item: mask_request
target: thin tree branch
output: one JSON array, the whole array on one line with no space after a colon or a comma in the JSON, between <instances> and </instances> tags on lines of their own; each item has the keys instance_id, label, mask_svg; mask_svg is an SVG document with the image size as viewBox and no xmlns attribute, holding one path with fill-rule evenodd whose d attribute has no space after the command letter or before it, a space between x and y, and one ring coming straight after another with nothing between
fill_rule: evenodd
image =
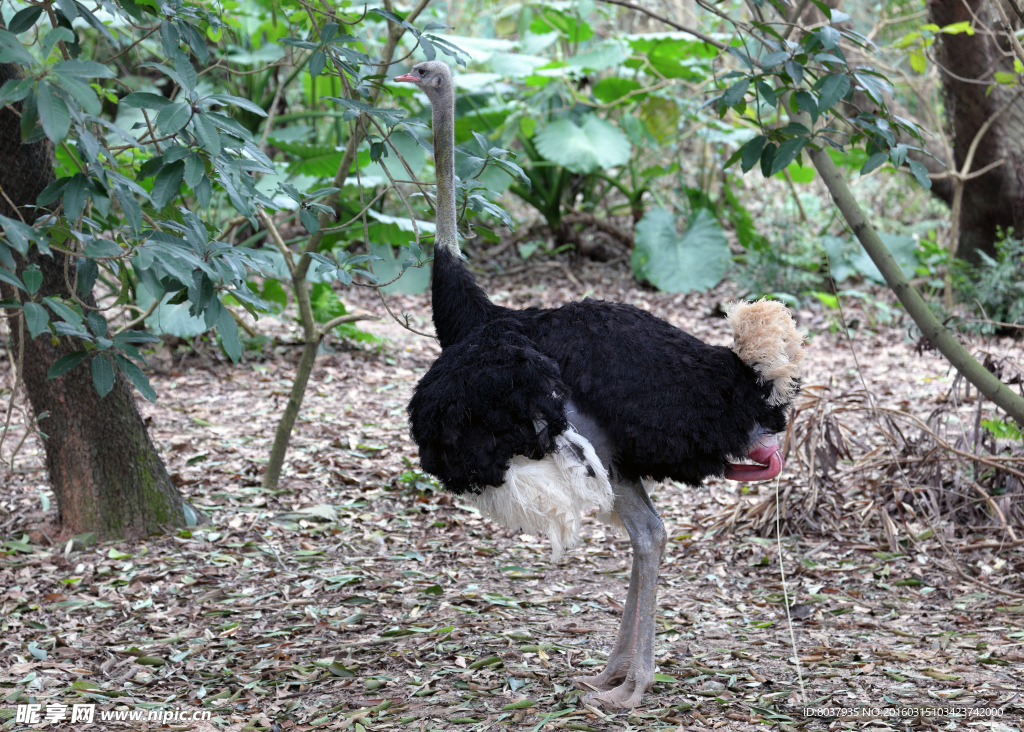
<instances>
[{"instance_id":1,"label":"thin tree branch","mask_svg":"<svg viewBox=\"0 0 1024 732\"><path fill-rule=\"evenodd\" d=\"M723 51L728 50L728 45L714 38L694 29L676 22L668 18L627 0L598 0L601 2L625 7L648 16L678 30L688 33L709 44Z\"/></svg>"},{"instance_id":2,"label":"thin tree branch","mask_svg":"<svg viewBox=\"0 0 1024 732\"><path fill-rule=\"evenodd\" d=\"M1023 23L1024 21L1024 10L1018 0L1006 0Z\"/></svg>"},{"instance_id":3,"label":"thin tree branch","mask_svg":"<svg viewBox=\"0 0 1024 732\"><path fill-rule=\"evenodd\" d=\"M1005 410L1019 425L1024 426L1024 398L1017 395L975 359L939 321L928 305L909 282L867 218L826 150L822 148L810 151L810 157L837 206L852 230L882 274L885 280L925 336L961 374L998 406Z\"/></svg>"},{"instance_id":4,"label":"thin tree branch","mask_svg":"<svg viewBox=\"0 0 1024 732\"><path fill-rule=\"evenodd\" d=\"M365 320L378 320L379 318L374 314L363 311L358 311L336 317L318 326L325 335L338 325Z\"/></svg>"}]
</instances>

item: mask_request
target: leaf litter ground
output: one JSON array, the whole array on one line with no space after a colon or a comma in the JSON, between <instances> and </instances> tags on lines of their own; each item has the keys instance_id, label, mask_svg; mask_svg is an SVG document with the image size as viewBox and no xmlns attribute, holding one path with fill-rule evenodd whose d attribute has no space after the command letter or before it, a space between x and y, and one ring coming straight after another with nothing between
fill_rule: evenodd
<instances>
[{"instance_id":1,"label":"leaf litter ground","mask_svg":"<svg viewBox=\"0 0 1024 732\"><path fill-rule=\"evenodd\" d=\"M644 730L897 728L1020 729L1024 621L1019 542L1004 543L1004 526L931 527L908 502L916 487L908 485L894 521L883 498L893 470L869 468L884 458L893 427L875 411L851 409L836 428L858 455L838 458L827 420L813 421L825 401L866 403L865 384L878 407L925 420L939 409L949 430L975 422L974 405L951 400L951 375L941 358L917 352L901 326L856 332L852 342L836 332L834 315L814 309L798 311L801 325L810 330L804 403L791 434L789 466L780 482L783 583L775 534L776 487L712 481L698 490L664 483L654 493L670 535L659 586L658 683L636 711L615 713L586 705L570 680L600 668L617 630L631 562L626 538L589 519L584 544L553 565L544 539L517 535L483 520L419 473L404 410L414 384L439 352L436 344L384 320L364 325L385 343L362 348L331 340L317 360L278 492L264 492L259 482L298 354L294 326L266 319L259 328L279 337L276 351L233 368L217 362L217 354L154 356L152 379L161 399L140 407L176 485L212 519L208 526L138 542L81 546L56 533L39 441L29 436L0 497L5 555L0 555L0 729L31 729L14 718L16 704L96 703L102 709L209 709L212 720L177 724L178 729ZM493 300L515 307L558 304L583 294L635 303L714 344L731 342L719 305L736 295L726 286L702 296L657 294L635 286L623 265L550 261L483 280ZM803 706L886 709L903 717L804 717ZM927 716L929 707L998 707L1001 715L970 719ZM403 296L391 303L429 328L428 296ZM851 302L846 317L870 323L873 313ZM369 293L348 293L352 304L378 310ZM1020 363L1020 344L988 344ZM156 724L103 722L110 729L166 728Z\"/></svg>"}]
</instances>

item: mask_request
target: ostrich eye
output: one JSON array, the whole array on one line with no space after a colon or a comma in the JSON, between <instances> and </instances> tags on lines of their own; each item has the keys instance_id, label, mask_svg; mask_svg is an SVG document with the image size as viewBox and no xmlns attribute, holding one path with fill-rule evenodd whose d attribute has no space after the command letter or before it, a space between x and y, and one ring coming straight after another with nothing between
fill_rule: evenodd
<instances>
[{"instance_id":1,"label":"ostrich eye","mask_svg":"<svg viewBox=\"0 0 1024 732\"><path fill-rule=\"evenodd\" d=\"M423 70L421 69L416 69L416 73L421 76L423 75Z\"/></svg>"}]
</instances>

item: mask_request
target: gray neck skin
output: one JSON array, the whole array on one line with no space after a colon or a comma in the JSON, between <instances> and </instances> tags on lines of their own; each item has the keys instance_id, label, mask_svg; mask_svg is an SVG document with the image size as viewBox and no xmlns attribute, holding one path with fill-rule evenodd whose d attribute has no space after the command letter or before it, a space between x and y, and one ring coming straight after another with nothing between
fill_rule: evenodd
<instances>
[{"instance_id":1,"label":"gray neck skin","mask_svg":"<svg viewBox=\"0 0 1024 732\"><path fill-rule=\"evenodd\" d=\"M455 154L454 129L454 94L450 88L446 93L439 94L432 100L433 141L435 164L436 188L436 234L435 247L444 247L459 257L456 211Z\"/></svg>"}]
</instances>

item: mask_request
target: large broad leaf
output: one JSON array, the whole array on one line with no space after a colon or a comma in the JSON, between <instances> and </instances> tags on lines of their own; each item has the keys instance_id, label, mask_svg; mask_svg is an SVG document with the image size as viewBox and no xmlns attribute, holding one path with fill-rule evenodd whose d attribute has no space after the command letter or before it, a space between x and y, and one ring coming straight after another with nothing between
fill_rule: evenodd
<instances>
[{"instance_id":1,"label":"large broad leaf","mask_svg":"<svg viewBox=\"0 0 1024 732\"><path fill-rule=\"evenodd\" d=\"M691 219L689 228L681 237L677 234L674 215L664 209L658 208L647 213L636 226L635 237L636 243L631 261L637 279L646 279L662 291L671 292L705 291L717 285L722 279L731 260L731 256L724 233L714 216L707 210L701 209Z\"/></svg>"},{"instance_id":2,"label":"large broad leaf","mask_svg":"<svg viewBox=\"0 0 1024 732\"><path fill-rule=\"evenodd\" d=\"M370 253L382 259L373 263L373 269L380 282L387 282L393 279L401 272L401 277L391 284L382 288L383 292L390 294L421 294L427 290L430 280L430 267L425 265L421 267L409 267L402 273L402 264L411 256L407 247L399 247L397 254L391 244L371 242L368 247Z\"/></svg>"},{"instance_id":3,"label":"large broad leaf","mask_svg":"<svg viewBox=\"0 0 1024 732\"><path fill-rule=\"evenodd\" d=\"M185 339L204 333L207 329L204 318L191 316L189 312L190 304L186 302L177 304L170 304L173 294L163 296L160 303L146 320L146 326L149 331L157 335L170 335ZM139 287L138 292L137 303L140 308L148 308L153 302L153 295L144 287Z\"/></svg>"},{"instance_id":4,"label":"large broad leaf","mask_svg":"<svg viewBox=\"0 0 1024 732\"><path fill-rule=\"evenodd\" d=\"M610 67L619 65L629 57L629 47L620 40L614 39L604 42L583 53L576 54L567 60L568 66L593 71L600 71Z\"/></svg>"},{"instance_id":5,"label":"large broad leaf","mask_svg":"<svg viewBox=\"0 0 1024 732\"><path fill-rule=\"evenodd\" d=\"M913 275L918 264L917 245L916 239L911 236L883 233L879 233L880 238L893 257L905 276L909 277ZM850 259L850 263L853 267L867 278L879 284L885 284L884 278L877 267L863 248L859 247L858 253Z\"/></svg>"},{"instance_id":6,"label":"large broad leaf","mask_svg":"<svg viewBox=\"0 0 1024 732\"><path fill-rule=\"evenodd\" d=\"M222 306L220 310L220 315L218 319L217 328L221 338L221 343L225 351L233 363L237 363L240 358L242 349L239 337L238 326L236 322L228 309Z\"/></svg>"},{"instance_id":7,"label":"large broad leaf","mask_svg":"<svg viewBox=\"0 0 1024 732\"><path fill-rule=\"evenodd\" d=\"M851 259L862 251L858 244L846 238L834 236L824 236L820 241L827 257L829 272L834 283L838 285L853 275L858 270L851 264Z\"/></svg>"},{"instance_id":8,"label":"large broad leaf","mask_svg":"<svg viewBox=\"0 0 1024 732\"><path fill-rule=\"evenodd\" d=\"M626 79L618 77L610 76L599 81L593 86L592 91L595 97L600 101L606 103L610 103L616 101L641 88L641 84L633 79ZM646 94L636 94L633 98L638 99L646 98Z\"/></svg>"},{"instance_id":9,"label":"large broad leaf","mask_svg":"<svg viewBox=\"0 0 1024 732\"><path fill-rule=\"evenodd\" d=\"M683 34L669 34L662 36L643 35L627 36L628 42L636 56L624 64L630 68L642 68L644 62L638 55L646 55L646 62L660 74L668 78L678 78L691 81L702 81L710 75L710 60L718 55L718 50L712 46Z\"/></svg>"},{"instance_id":10,"label":"large broad leaf","mask_svg":"<svg viewBox=\"0 0 1024 732\"><path fill-rule=\"evenodd\" d=\"M534 142L542 157L575 173L589 173L623 165L628 161L631 150L630 142L624 134L610 123L594 115L590 115L585 118L582 126L578 126L568 119L558 119L551 122L534 137Z\"/></svg>"}]
</instances>

